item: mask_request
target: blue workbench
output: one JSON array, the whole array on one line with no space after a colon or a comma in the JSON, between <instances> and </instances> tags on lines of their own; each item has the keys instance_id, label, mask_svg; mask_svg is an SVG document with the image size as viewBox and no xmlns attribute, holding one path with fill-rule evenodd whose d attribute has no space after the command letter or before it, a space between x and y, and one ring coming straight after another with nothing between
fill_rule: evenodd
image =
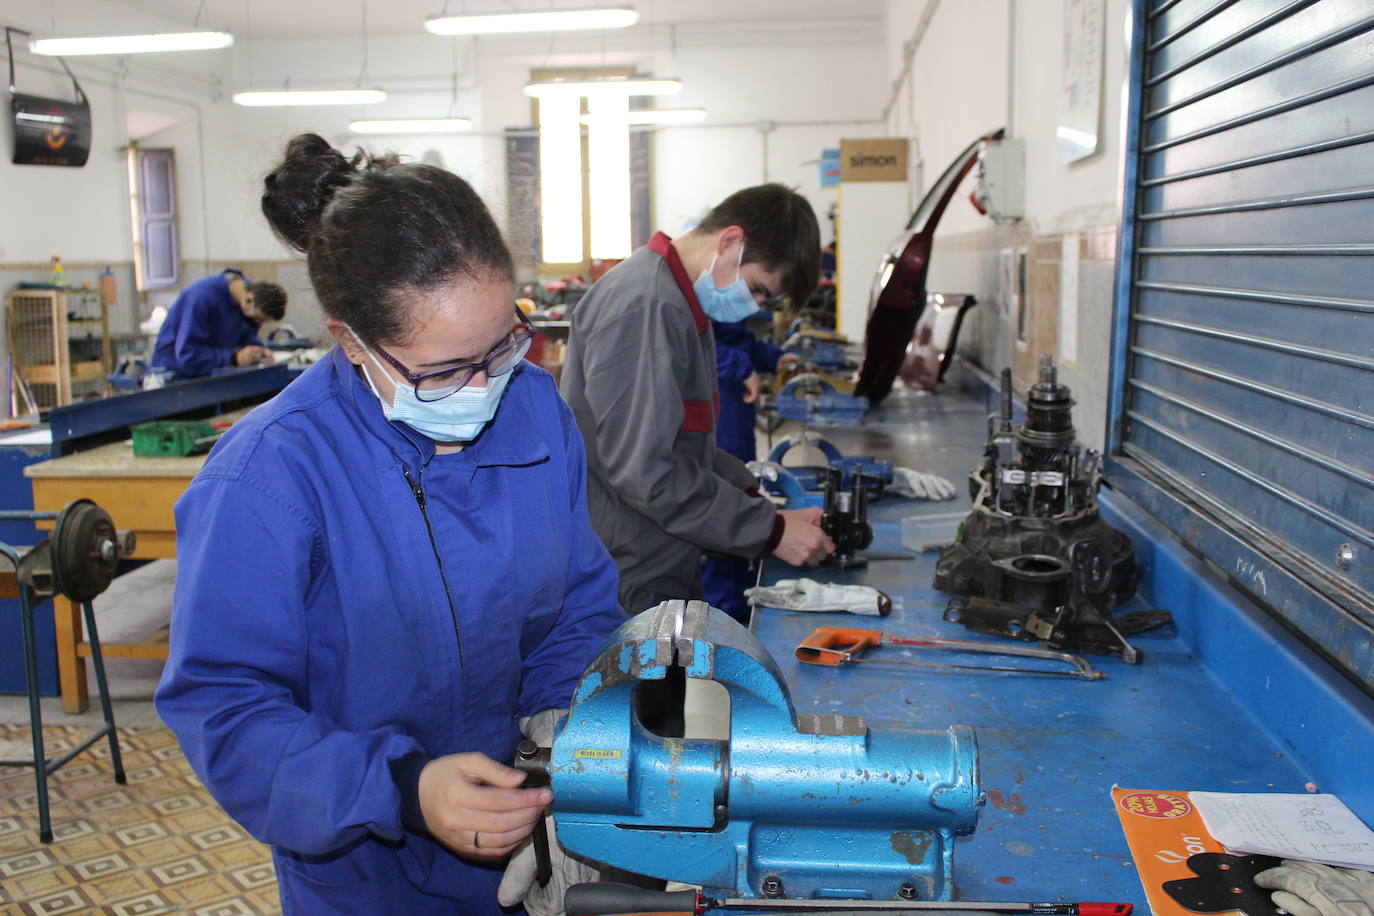
<instances>
[{"instance_id":1,"label":"blue workbench","mask_svg":"<svg viewBox=\"0 0 1374 916\"><path fill-rule=\"evenodd\" d=\"M1096 682L1060 677L957 671L862 662L836 669L799 663L792 650L821 625L877 629L896 635L939 636L1007 644L940 619L949 598L931 587L937 553L912 554L909 560L873 561L864 570L813 572L817 578L876 586L893 596L890 617L756 611L752 629L774 655L790 687L797 712L863 714L873 728L940 728L954 723L974 726L980 746L982 787L988 797L975 834L958 842L955 855L956 896L963 899L1132 901L1145 910L1144 895L1109 793L1113 784L1140 789L1302 793L1309 782L1340 797L1368 823L1374 824L1374 703L1124 498L1103 489L1103 515L1133 538L1142 568L1140 594L1124 611L1163 606L1174 613L1174 627L1131 637L1146 659L1134 667L1113 656L1086 656L1107 678ZM870 506L875 552L902 552L900 519L909 515L943 513L970 505L963 475L980 460L992 401L985 391L951 388L935 398L899 392L861 427L820 430L847 455L862 453L949 476L961 485L956 502L926 503L888 497ZM941 663L1066 667L1035 660L883 646L866 657ZM774 560L764 570L765 582L798 574Z\"/></svg>"}]
</instances>

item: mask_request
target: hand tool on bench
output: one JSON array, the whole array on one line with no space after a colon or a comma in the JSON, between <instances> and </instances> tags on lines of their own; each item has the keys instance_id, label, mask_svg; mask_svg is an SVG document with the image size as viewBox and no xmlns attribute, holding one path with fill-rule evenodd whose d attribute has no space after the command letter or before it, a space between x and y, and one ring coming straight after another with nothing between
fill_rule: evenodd
<instances>
[{"instance_id":1,"label":"hand tool on bench","mask_svg":"<svg viewBox=\"0 0 1374 916\"><path fill-rule=\"evenodd\" d=\"M621 884L594 883L571 886L565 896L565 912L570 916L620 916L624 914L686 914L697 916L710 910L739 908L763 912L774 910L790 913L823 913L846 912L957 914L976 912L1007 914L1067 914L1079 916L1130 916L1134 906L1129 903L1072 902L937 901L846 899L721 899L704 896L697 890L655 891Z\"/></svg>"},{"instance_id":2,"label":"hand tool on bench","mask_svg":"<svg viewBox=\"0 0 1374 916\"><path fill-rule=\"evenodd\" d=\"M1074 677L1086 680L1099 680L1106 677L1080 656L1070 653L1032 647L933 637L900 636L869 629L832 627L820 627L796 647L796 658L805 663L829 666L839 666L853 662L868 662L940 668L997 671L1014 673ZM908 659L874 659L861 657L865 650L883 645L902 646L998 655L1007 655L1063 662L1071 666L1072 670L1031 668L1004 666L922 662Z\"/></svg>"}]
</instances>

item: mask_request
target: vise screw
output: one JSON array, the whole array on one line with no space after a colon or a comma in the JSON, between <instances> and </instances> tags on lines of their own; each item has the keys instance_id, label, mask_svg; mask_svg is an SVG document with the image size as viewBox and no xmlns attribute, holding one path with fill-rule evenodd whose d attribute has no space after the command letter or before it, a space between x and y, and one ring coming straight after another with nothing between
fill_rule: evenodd
<instances>
[{"instance_id":1,"label":"vise screw","mask_svg":"<svg viewBox=\"0 0 1374 916\"><path fill-rule=\"evenodd\" d=\"M577 686L570 713L556 733L546 759L559 842L576 855L642 874L704 886L706 894L743 898L952 899L953 837L973 833L983 798L979 789L975 735L967 725L924 731L871 730L860 716L796 714L777 664L749 631L703 601L667 601L630 619L613 634ZM688 678L710 679L725 687L729 697L729 737L723 740L663 737L645 728L635 711L636 688L644 682L664 679L675 666Z\"/></svg>"}]
</instances>

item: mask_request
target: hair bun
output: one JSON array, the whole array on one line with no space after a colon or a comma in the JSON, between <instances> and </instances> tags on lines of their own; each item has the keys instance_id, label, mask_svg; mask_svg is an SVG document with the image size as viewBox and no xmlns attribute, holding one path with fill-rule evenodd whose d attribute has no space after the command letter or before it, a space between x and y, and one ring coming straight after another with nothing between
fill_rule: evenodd
<instances>
[{"instance_id":1,"label":"hair bun","mask_svg":"<svg viewBox=\"0 0 1374 916\"><path fill-rule=\"evenodd\" d=\"M297 135L288 143L283 161L266 176L261 203L263 212L276 233L284 242L302 252L308 251L311 238L318 227L325 208L337 190L351 181L363 159L361 151L350 160L315 133Z\"/></svg>"}]
</instances>

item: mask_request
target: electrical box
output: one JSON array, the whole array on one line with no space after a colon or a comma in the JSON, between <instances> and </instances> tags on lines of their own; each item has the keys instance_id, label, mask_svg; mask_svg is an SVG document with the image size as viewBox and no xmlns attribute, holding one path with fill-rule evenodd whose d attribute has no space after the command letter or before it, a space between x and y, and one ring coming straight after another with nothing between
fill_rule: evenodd
<instances>
[{"instance_id":1,"label":"electrical box","mask_svg":"<svg viewBox=\"0 0 1374 916\"><path fill-rule=\"evenodd\" d=\"M981 195L989 216L998 223L1024 218L1025 202L1025 147L1024 140L1009 138L988 143L981 155L979 178Z\"/></svg>"}]
</instances>

